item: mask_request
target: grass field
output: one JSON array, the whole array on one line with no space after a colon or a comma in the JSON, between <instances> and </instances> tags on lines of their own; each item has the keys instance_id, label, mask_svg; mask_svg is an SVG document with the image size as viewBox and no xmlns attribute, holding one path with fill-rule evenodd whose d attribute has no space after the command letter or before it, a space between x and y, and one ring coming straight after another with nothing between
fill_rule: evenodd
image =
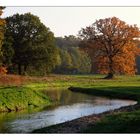
<instances>
[{"instance_id":1,"label":"grass field","mask_svg":"<svg viewBox=\"0 0 140 140\"><path fill-rule=\"evenodd\" d=\"M31 106L50 105L51 103L47 96L42 95L42 90L51 87L55 88L58 87L68 88L69 87L76 87L77 91L78 91L99 96L105 96L113 98L130 99L137 100L139 105L140 101L140 76L116 76L116 78L112 80L107 80L101 79L105 76L103 75L49 75L46 77L34 77L22 76L9 75L5 76L1 76L0 79L0 110L20 110L20 108L28 108L30 104ZM83 133L119 133L140 132L140 109L135 111L130 112L118 113L114 115L108 115L103 118L93 126L91 125L88 129L82 130L80 131Z\"/></svg>"},{"instance_id":2,"label":"grass field","mask_svg":"<svg viewBox=\"0 0 140 140\"><path fill-rule=\"evenodd\" d=\"M44 87L42 86L49 87L64 87L75 86L84 87L82 86L89 87L109 87L116 86L114 87L131 86L139 86L140 84L140 75L132 76L116 76L116 78L112 80L109 80L101 79L105 76L103 75L49 75L45 77L34 77L26 76L10 75L6 75L4 76L0 76L0 85L1 87L8 86L21 86L26 85L29 87Z\"/></svg>"}]
</instances>

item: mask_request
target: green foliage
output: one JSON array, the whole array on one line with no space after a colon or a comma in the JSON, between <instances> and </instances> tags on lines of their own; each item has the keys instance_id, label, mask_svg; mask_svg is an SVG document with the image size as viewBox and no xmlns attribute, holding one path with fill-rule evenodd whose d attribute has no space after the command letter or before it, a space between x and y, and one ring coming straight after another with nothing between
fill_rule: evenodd
<instances>
[{"instance_id":1,"label":"green foliage","mask_svg":"<svg viewBox=\"0 0 140 140\"><path fill-rule=\"evenodd\" d=\"M63 50L62 50L60 55L61 57L61 63L63 68L64 66L64 69L69 69L72 65L72 60L70 55L67 51Z\"/></svg>"},{"instance_id":2,"label":"green foliage","mask_svg":"<svg viewBox=\"0 0 140 140\"><path fill-rule=\"evenodd\" d=\"M39 18L29 13L25 13L27 14L20 14L22 15L16 14L14 15L6 18L7 26L7 31L11 36L13 39L13 43L14 55L12 59L12 62L15 66L18 71L18 74L23 74L28 73L28 69L30 66L34 68L38 67L39 66L39 70L41 70L45 73L49 72L55 67L56 63L57 59L56 61L57 50L54 43L54 36L50 29L46 27L43 23L41 23ZM40 64L42 65L40 67L39 63ZM44 68L44 70L41 69Z\"/></svg>"},{"instance_id":3,"label":"green foliage","mask_svg":"<svg viewBox=\"0 0 140 140\"><path fill-rule=\"evenodd\" d=\"M12 64L12 59L14 55L13 40L12 35L11 37L7 31L5 34L4 42L2 46L3 58L3 64L8 67L9 67L9 69Z\"/></svg>"},{"instance_id":4,"label":"green foliage","mask_svg":"<svg viewBox=\"0 0 140 140\"><path fill-rule=\"evenodd\" d=\"M6 7L4 7L0 6L0 65L2 65L2 54L3 56L2 51L2 47L4 38L5 28L5 24L6 24L4 19L1 18L1 16L3 12L2 10Z\"/></svg>"},{"instance_id":5,"label":"green foliage","mask_svg":"<svg viewBox=\"0 0 140 140\"><path fill-rule=\"evenodd\" d=\"M87 55L87 54L81 51L80 50L78 46L80 39L75 37L76 36L69 35L71 36L65 36L65 38L56 38L56 45L59 49L61 61L61 64L56 67L55 71L56 73L69 74L85 73L89 73L91 68L91 63L90 59Z\"/></svg>"},{"instance_id":6,"label":"green foliage","mask_svg":"<svg viewBox=\"0 0 140 140\"><path fill-rule=\"evenodd\" d=\"M70 36L65 36L64 38L60 37L57 37L56 40L56 45L59 47L64 49L68 47L78 47L79 43L81 40L81 39L76 37L72 35L68 35Z\"/></svg>"}]
</instances>

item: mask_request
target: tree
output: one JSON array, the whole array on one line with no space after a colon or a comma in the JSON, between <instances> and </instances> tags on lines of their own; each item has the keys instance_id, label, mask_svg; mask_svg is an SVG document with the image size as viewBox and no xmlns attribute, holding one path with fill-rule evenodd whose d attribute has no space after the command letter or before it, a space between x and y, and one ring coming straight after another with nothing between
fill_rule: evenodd
<instances>
[{"instance_id":1,"label":"tree","mask_svg":"<svg viewBox=\"0 0 140 140\"><path fill-rule=\"evenodd\" d=\"M2 47L2 51L3 55L2 60L3 65L5 65L8 69L12 64L12 59L14 55L14 50L12 46L13 44L13 39L11 35L10 36L8 32L5 32L4 37L5 35Z\"/></svg>"},{"instance_id":2,"label":"tree","mask_svg":"<svg viewBox=\"0 0 140 140\"><path fill-rule=\"evenodd\" d=\"M60 37L56 37L56 45L60 48L64 48L64 49L68 47L68 48L71 47L78 47L79 43L81 40L81 39L76 37L72 35L68 35L70 36L65 36L64 38Z\"/></svg>"},{"instance_id":3,"label":"tree","mask_svg":"<svg viewBox=\"0 0 140 140\"><path fill-rule=\"evenodd\" d=\"M57 37L56 40L56 45L59 49L61 62L56 68L54 72L57 73L71 74L84 73L89 73L90 68L91 64L90 63L90 58L86 55L88 54L82 53L84 52L80 50L78 45L81 40L81 39L76 37L72 35L68 35L70 36L65 36L64 38L60 37Z\"/></svg>"},{"instance_id":4,"label":"tree","mask_svg":"<svg viewBox=\"0 0 140 140\"><path fill-rule=\"evenodd\" d=\"M5 27L6 23L4 19L1 18L2 12L3 14L3 9L5 9L5 7L0 6L0 74L6 74L7 72L6 67L2 65L2 60L3 56L2 47L4 39Z\"/></svg>"},{"instance_id":5,"label":"tree","mask_svg":"<svg viewBox=\"0 0 140 140\"><path fill-rule=\"evenodd\" d=\"M129 25L119 19L115 17L110 18L100 19L94 23L90 26L82 29L79 34L82 39L81 45L84 49L90 56L93 61L94 58L96 64L95 65L97 68L98 72L103 73L108 73L108 75L104 78L113 78L114 74L117 73L124 74L126 73L131 74L135 74L136 70L135 59L137 54L138 56L139 54L139 49L136 44L135 40L139 38L140 33L139 28L135 25Z\"/></svg>"},{"instance_id":6,"label":"tree","mask_svg":"<svg viewBox=\"0 0 140 140\"><path fill-rule=\"evenodd\" d=\"M3 9L6 7L1 7L0 5L0 65L2 65L2 47L4 38L5 28L5 24L6 24L5 20L1 18L1 16L3 12Z\"/></svg>"},{"instance_id":7,"label":"tree","mask_svg":"<svg viewBox=\"0 0 140 140\"><path fill-rule=\"evenodd\" d=\"M55 57L58 53L57 54L57 49L55 46L55 42L53 33L51 32L49 28L47 28L44 24L40 22L40 20L37 16L30 14L32 13L27 13L25 14L20 14L22 15L16 14L14 15L6 18L7 25L6 28L7 32L11 35L13 39L13 43L14 55L12 59L12 63L18 67L18 74L25 74L29 66L37 67L41 69L43 68L45 70L45 74L47 72L50 72L54 67L56 63L56 57Z\"/></svg>"},{"instance_id":8,"label":"tree","mask_svg":"<svg viewBox=\"0 0 140 140\"><path fill-rule=\"evenodd\" d=\"M57 67L57 69L59 72L60 73L69 73L70 69L71 71L72 63L72 59L69 53L67 52L69 51L64 50L60 50L60 51L61 65Z\"/></svg>"}]
</instances>

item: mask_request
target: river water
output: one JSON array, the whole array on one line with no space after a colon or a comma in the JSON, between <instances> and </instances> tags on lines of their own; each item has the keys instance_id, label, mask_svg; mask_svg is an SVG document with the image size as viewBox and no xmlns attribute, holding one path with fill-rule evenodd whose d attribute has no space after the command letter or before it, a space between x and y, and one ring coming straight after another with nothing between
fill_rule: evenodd
<instances>
[{"instance_id":1,"label":"river water","mask_svg":"<svg viewBox=\"0 0 140 140\"><path fill-rule=\"evenodd\" d=\"M110 99L102 97L99 97L91 95L73 92L70 91L66 89L61 89L57 88L59 89L51 89L44 91L44 94L46 94L54 101L60 103L52 107L47 107L43 109L38 109L28 110L20 112L2 113L0 113L0 133L29 133L36 129L64 122L78 118L84 116L101 113L106 111L115 109L119 108L123 106L127 106L136 104L136 101L126 100Z\"/></svg>"}]
</instances>

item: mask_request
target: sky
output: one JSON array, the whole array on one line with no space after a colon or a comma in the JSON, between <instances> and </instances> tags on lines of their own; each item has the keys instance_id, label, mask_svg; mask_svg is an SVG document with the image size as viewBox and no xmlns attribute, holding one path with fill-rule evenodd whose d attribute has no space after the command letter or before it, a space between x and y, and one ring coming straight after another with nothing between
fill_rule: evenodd
<instances>
[{"instance_id":1,"label":"sky","mask_svg":"<svg viewBox=\"0 0 140 140\"><path fill-rule=\"evenodd\" d=\"M82 28L86 28L85 27L90 25L99 19L111 17L115 16L129 24L137 24L138 27L140 27L140 7L6 7L5 11L4 9L3 17L12 16L12 15L17 13L21 14L29 12L33 14L38 16L43 23L48 27L49 27L56 37L60 36L71 35L78 35L78 31Z\"/></svg>"}]
</instances>

